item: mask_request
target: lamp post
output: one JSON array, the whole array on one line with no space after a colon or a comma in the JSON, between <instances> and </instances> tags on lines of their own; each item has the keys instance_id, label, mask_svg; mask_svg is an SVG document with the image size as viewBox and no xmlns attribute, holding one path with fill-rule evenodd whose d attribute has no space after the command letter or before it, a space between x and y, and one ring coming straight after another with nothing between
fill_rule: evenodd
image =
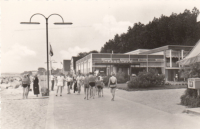
<instances>
[{"instance_id":1,"label":"lamp post","mask_svg":"<svg viewBox=\"0 0 200 129\"><path fill-rule=\"evenodd\" d=\"M200 24L200 14L199 13L197 17L197 21L198 23L196 24ZM200 95L200 89L197 89L197 93L199 97Z\"/></svg>"},{"instance_id":2,"label":"lamp post","mask_svg":"<svg viewBox=\"0 0 200 129\"><path fill-rule=\"evenodd\" d=\"M46 18L43 14L37 13L35 14L33 14L30 19L30 22L21 22L21 24L41 24L38 22L31 22L32 17L36 15L41 15L45 18L46 22L46 39L47 43L46 41L47 56L47 80L48 90L47 95L49 95L49 54L48 45L49 47L48 42L48 20L52 15L56 15L60 17L62 20L62 22L53 23L56 25L70 25L73 23L69 22L64 22L63 17L58 14L52 14L47 17Z\"/></svg>"}]
</instances>

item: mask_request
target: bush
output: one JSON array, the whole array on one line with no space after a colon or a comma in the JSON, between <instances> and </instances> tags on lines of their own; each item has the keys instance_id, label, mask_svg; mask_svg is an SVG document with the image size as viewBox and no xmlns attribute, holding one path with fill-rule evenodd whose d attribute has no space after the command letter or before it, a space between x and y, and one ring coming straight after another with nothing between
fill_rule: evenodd
<instances>
[{"instance_id":1,"label":"bush","mask_svg":"<svg viewBox=\"0 0 200 129\"><path fill-rule=\"evenodd\" d=\"M128 81L128 75L127 75L123 72L119 72L116 74L117 82L118 83L124 83Z\"/></svg>"},{"instance_id":2,"label":"bush","mask_svg":"<svg viewBox=\"0 0 200 129\"><path fill-rule=\"evenodd\" d=\"M186 89L185 93L180 97L181 101L181 104L185 106L192 107L200 107L200 98L197 93L197 90L195 89L188 89L190 88ZM189 68L187 67L185 67L181 70L179 70L183 73L183 77L187 79L188 78L193 78L200 77L200 63L198 62L199 63L195 63L189 66Z\"/></svg>"},{"instance_id":3,"label":"bush","mask_svg":"<svg viewBox=\"0 0 200 129\"><path fill-rule=\"evenodd\" d=\"M137 76L133 78L132 77L128 84L128 87L131 88L145 88L155 86L160 86L164 84L164 80L165 76L163 75L159 75L156 69L149 69L149 71L148 72L144 71L143 72L139 72L138 76Z\"/></svg>"},{"instance_id":4,"label":"bush","mask_svg":"<svg viewBox=\"0 0 200 129\"><path fill-rule=\"evenodd\" d=\"M110 76L103 76L103 82L107 87L109 80Z\"/></svg>"},{"instance_id":5,"label":"bush","mask_svg":"<svg viewBox=\"0 0 200 129\"><path fill-rule=\"evenodd\" d=\"M197 96L197 90L193 89L187 89L185 92L185 94L181 96L181 104L185 106L192 107L192 108L195 107L200 107L200 97Z\"/></svg>"}]
</instances>

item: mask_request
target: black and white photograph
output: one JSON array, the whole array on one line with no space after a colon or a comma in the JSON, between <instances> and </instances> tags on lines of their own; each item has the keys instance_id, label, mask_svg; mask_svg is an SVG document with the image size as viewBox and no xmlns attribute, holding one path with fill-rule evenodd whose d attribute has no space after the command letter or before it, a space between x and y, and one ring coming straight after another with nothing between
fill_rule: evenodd
<instances>
[{"instance_id":1,"label":"black and white photograph","mask_svg":"<svg viewBox=\"0 0 200 129\"><path fill-rule=\"evenodd\" d=\"M200 0L0 0L0 99L0 128L3 129L200 129Z\"/></svg>"}]
</instances>

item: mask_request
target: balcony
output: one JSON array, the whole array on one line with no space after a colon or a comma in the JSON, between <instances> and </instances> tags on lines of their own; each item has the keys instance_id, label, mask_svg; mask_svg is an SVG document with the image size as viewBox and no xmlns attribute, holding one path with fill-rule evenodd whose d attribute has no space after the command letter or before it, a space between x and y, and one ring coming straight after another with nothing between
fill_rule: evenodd
<instances>
[{"instance_id":1,"label":"balcony","mask_svg":"<svg viewBox=\"0 0 200 129\"><path fill-rule=\"evenodd\" d=\"M178 67L180 66L176 63L172 62L172 67ZM170 67L170 63L168 62L166 62L166 67Z\"/></svg>"}]
</instances>

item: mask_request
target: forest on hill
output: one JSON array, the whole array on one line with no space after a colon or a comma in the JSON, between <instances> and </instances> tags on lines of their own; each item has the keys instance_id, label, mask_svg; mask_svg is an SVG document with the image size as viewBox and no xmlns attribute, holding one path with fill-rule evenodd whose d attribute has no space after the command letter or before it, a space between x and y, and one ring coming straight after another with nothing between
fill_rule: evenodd
<instances>
[{"instance_id":1,"label":"forest on hill","mask_svg":"<svg viewBox=\"0 0 200 129\"><path fill-rule=\"evenodd\" d=\"M139 22L134 24L133 27L129 27L127 28L127 32L120 35L116 34L113 39L111 39L105 43L100 52L103 53L111 53L112 51L115 53L123 53L131 51L137 49L151 49L167 45L186 45L193 46L200 38L200 22L196 21L198 14L199 16L199 11L195 6L191 11L186 9L184 12L179 14L173 13L169 16L166 16L162 15L158 18L155 18L147 24L145 25Z\"/></svg>"}]
</instances>

